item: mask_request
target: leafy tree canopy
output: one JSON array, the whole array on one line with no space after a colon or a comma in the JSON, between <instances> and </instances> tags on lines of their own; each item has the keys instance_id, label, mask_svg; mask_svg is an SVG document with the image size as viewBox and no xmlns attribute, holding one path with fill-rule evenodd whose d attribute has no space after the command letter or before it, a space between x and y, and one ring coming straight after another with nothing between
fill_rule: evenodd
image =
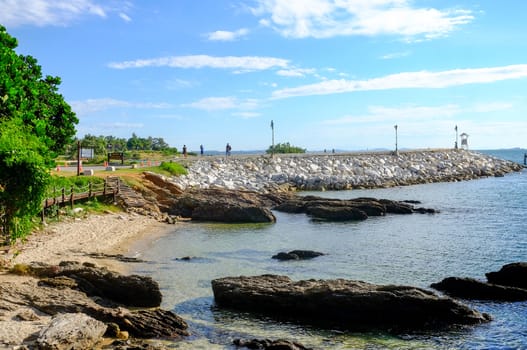
<instances>
[{"instance_id":1,"label":"leafy tree canopy","mask_svg":"<svg viewBox=\"0 0 527 350\"><path fill-rule=\"evenodd\" d=\"M266 151L267 154L276 153L276 154L297 153L305 153L307 149L305 149L291 145L290 145L289 141L285 143L279 143L274 146L270 146Z\"/></svg>"},{"instance_id":2,"label":"leafy tree canopy","mask_svg":"<svg viewBox=\"0 0 527 350\"><path fill-rule=\"evenodd\" d=\"M37 64L37 60L30 56L19 55L14 51L18 44L16 39L10 36L4 27L0 25L0 121L16 118L20 118L24 123L31 128L31 132L41 140L54 155L62 152L64 148L71 140L75 133L75 126L78 120L71 108L65 101L62 95L57 92L61 81L59 77L47 76L43 77L41 67Z\"/></svg>"},{"instance_id":3,"label":"leafy tree canopy","mask_svg":"<svg viewBox=\"0 0 527 350\"><path fill-rule=\"evenodd\" d=\"M0 214L2 218L0 228L9 239L24 235L31 227L31 219L39 212L49 178L49 174L45 160L45 155L49 153L45 145L36 136L31 133L31 128L24 124L23 120L19 118L0 121L0 179Z\"/></svg>"},{"instance_id":4,"label":"leafy tree canopy","mask_svg":"<svg viewBox=\"0 0 527 350\"><path fill-rule=\"evenodd\" d=\"M31 220L40 209L49 176L47 167L52 164L56 154L61 153L66 145L70 142L75 133L75 126L79 121L58 91L61 78L49 76L44 77L36 59L30 56L18 55L15 51L18 44L16 39L8 34L4 26L0 26L0 232L9 239L25 235L31 229Z\"/></svg>"}]
</instances>

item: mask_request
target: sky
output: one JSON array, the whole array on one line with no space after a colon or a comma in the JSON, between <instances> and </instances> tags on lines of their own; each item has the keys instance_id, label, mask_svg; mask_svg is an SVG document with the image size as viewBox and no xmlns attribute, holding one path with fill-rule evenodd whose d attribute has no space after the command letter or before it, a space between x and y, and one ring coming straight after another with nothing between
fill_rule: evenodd
<instances>
[{"instance_id":1,"label":"sky","mask_svg":"<svg viewBox=\"0 0 527 350\"><path fill-rule=\"evenodd\" d=\"M19 43L17 52L37 59L45 75L58 76L62 79L59 91L78 116L77 136L81 138L86 134L130 138L134 132L139 137L161 137L173 147L198 150L201 143L206 150L224 150L228 141L234 151L267 149L272 143L289 143L309 151L394 149L397 137L398 149L451 148L461 133L467 134L470 149L527 148L527 41L526 0L126 0L0 0L0 22Z\"/></svg>"}]
</instances>

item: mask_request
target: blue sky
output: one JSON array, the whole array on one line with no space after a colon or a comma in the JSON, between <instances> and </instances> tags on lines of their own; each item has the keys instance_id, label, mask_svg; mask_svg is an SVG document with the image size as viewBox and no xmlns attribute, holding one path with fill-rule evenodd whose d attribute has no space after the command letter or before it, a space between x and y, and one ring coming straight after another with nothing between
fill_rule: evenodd
<instances>
[{"instance_id":1,"label":"blue sky","mask_svg":"<svg viewBox=\"0 0 527 350\"><path fill-rule=\"evenodd\" d=\"M78 135L110 135L128 138L134 133L141 137L162 137L172 146L196 151L202 143L206 150L223 150L228 141L235 151L265 149L271 144L270 121L274 120L275 143L286 142L312 150L334 149L355 150L394 148L396 124L399 148L453 147L456 138L455 127L469 135L469 145L472 149L527 147L527 40L526 1L457 0L130 0L0 0L0 22L19 42L18 53L35 56L46 75L60 76L62 80L60 91L79 117Z\"/></svg>"}]
</instances>

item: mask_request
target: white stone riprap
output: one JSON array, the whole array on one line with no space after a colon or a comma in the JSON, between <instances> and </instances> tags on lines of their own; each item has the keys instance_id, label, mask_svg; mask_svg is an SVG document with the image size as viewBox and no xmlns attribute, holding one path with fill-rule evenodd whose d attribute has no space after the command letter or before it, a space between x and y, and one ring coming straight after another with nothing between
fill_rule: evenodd
<instances>
[{"instance_id":1,"label":"white stone riprap","mask_svg":"<svg viewBox=\"0 0 527 350\"><path fill-rule=\"evenodd\" d=\"M434 150L401 152L397 154L387 153L338 154L322 155L276 155L272 158L268 156L218 157L207 157L198 159L189 166L187 175L171 178L172 182L182 189L193 188L222 188L240 190L266 191L277 188L277 186L300 190L342 190L356 188L390 187L423 183L467 180L487 176L500 176L506 173L522 170L522 165L475 152L460 150Z\"/></svg>"}]
</instances>

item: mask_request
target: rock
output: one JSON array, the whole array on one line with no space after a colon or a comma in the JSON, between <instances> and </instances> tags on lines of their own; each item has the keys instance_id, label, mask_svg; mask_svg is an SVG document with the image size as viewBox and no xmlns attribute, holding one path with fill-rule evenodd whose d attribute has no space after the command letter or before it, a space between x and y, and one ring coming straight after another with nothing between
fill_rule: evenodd
<instances>
[{"instance_id":1,"label":"rock","mask_svg":"<svg viewBox=\"0 0 527 350\"><path fill-rule=\"evenodd\" d=\"M188 192L176 198L174 203L170 210L170 215L179 215L185 217L190 217L194 220L224 222L275 222L276 218L268 208L270 200L266 197L261 196L255 192L217 189L206 189L208 190L192 191Z\"/></svg>"},{"instance_id":2,"label":"rock","mask_svg":"<svg viewBox=\"0 0 527 350\"><path fill-rule=\"evenodd\" d=\"M490 321L490 316L478 312L447 297L441 297L427 290L408 286L376 285L364 282L340 279L332 280L304 280L295 282L286 276L263 275L250 277L227 277L213 280L212 285L215 301L218 306L269 315L279 319L286 319L315 325L326 328L335 327L348 330L372 330L376 329L399 330L414 330L446 327L452 325L471 325Z\"/></svg>"},{"instance_id":3,"label":"rock","mask_svg":"<svg viewBox=\"0 0 527 350\"><path fill-rule=\"evenodd\" d=\"M98 268L93 265L87 264L80 264L72 262L63 262L59 264L60 269L56 272L55 277L61 276L65 276L75 280L79 289L89 295L96 295L127 306L146 307L156 307L160 305L162 298L158 283L150 277L135 275L125 276L115 272L110 271L105 268Z\"/></svg>"},{"instance_id":4,"label":"rock","mask_svg":"<svg viewBox=\"0 0 527 350\"><path fill-rule=\"evenodd\" d=\"M316 219L332 221L364 220L371 216L383 216L388 213L399 214L411 214L415 212L428 213L435 213L435 209L415 208L410 203L383 199L368 198L364 197L346 200L333 199L314 196L296 196L285 200L273 208L276 210L291 213L305 213Z\"/></svg>"},{"instance_id":5,"label":"rock","mask_svg":"<svg viewBox=\"0 0 527 350\"><path fill-rule=\"evenodd\" d=\"M307 214L313 218L318 220L337 221L345 221L366 220L369 216L364 212L352 207L340 207L318 206L309 206L306 211Z\"/></svg>"},{"instance_id":6,"label":"rock","mask_svg":"<svg viewBox=\"0 0 527 350\"><path fill-rule=\"evenodd\" d=\"M96 320L82 313L68 313L66 314L60 314L54 317L49 325L41 331L36 342L39 349L47 350L92 349L101 339L106 330L106 325L102 322Z\"/></svg>"},{"instance_id":7,"label":"rock","mask_svg":"<svg viewBox=\"0 0 527 350\"><path fill-rule=\"evenodd\" d=\"M486 273L487 281L491 283L527 289L527 262L517 262L515 263L511 263L503 266L499 271Z\"/></svg>"},{"instance_id":8,"label":"rock","mask_svg":"<svg viewBox=\"0 0 527 350\"><path fill-rule=\"evenodd\" d=\"M4 300L8 300L19 307L28 306L45 314L54 315L68 313L82 313L104 323L114 323L118 325L121 331L127 331L132 337L141 338L170 337L175 338L188 335L188 326L185 321L172 312L160 309L152 309L131 311L122 307L108 307L109 302L99 298L95 301L82 292L67 288L61 289L45 286L39 286L36 281L31 280L24 283L12 283L8 282L0 284L0 294Z\"/></svg>"},{"instance_id":9,"label":"rock","mask_svg":"<svg viewBox=\"0 0 527 350\"><path fill-rule=\"evenodd\" d=\"M271 257L274 259L283 260L300 260L311 259L320 256L324 255L324 253L308 250L294 250L287 253L285 252L281 252Z\"/></svg>"},{"instance_id":10,"label":"rock","mask_svg":"<svg viewBox=\"0 0 527 350\"><path fill-rule=\"evenodd\" d=\"M519 288L486 283L475 279L469 278L448 277L437 283L432 284L431 287L435 289L443 292L451 296L466 299L484 300L505 301L523 301L527 300L527 290Z\"/></svg>"},{"instance_id":11,"label":"rock","mask_svg":"<svg viewBox=\"0 0 527 350\"><path fill-rule=\"evenodd\" d=\"M396 155L385 153L342 154L333 155L277 155L273 158L265 157L234 157L227 160L213 157L199 159L191 164L186 175L172 178L173 182L182 189L188 189L192 187L206 188L215 187L239 190L254 190L258 192L267 192L276 185L303 190L337 190L357 188L389 187L425 183L467 180L487 176L501 176L506 173L522 170L521 165L479 153L461 150L432 151L410 151L400 152Z\"/></svg>"},{"instance_id":12,"label":"rock","mask_svg":"<svg viewBox=\"0 0 527 350\"><path fill-rule=\"evenodd\" d=\"M262 339L264 340L253 339L249 340L239 339L234 339L233 344L237 347L244 347L250 349L276 350L309 350L312 348L308 348L301 344L297 342L290 341L281 339L276 340Z\"/></svg>"}]
</instances>

